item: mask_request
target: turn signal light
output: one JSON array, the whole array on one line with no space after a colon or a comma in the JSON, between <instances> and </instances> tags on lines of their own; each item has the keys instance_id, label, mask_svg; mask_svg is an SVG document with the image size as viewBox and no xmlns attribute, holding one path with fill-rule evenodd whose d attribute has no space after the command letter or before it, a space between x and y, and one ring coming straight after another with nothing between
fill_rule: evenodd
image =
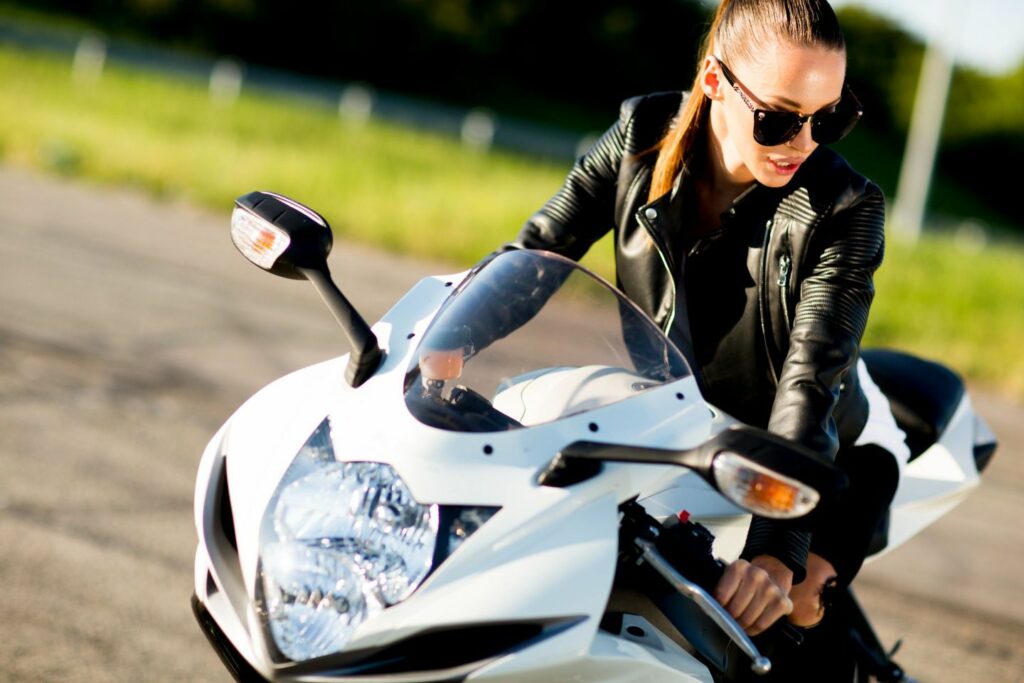
<instances>
[{"instance_id":1,"label":"turn signal light","mask_svg":"<svg viewBox=\"0 0 1024 683\"><path fill-rule=\"evenodd\" d=\"M290 239L287 233L261 218L241 208L236 207L232 214L231 223L231 237L234 244L247 259L265 270L270 270L279 257L283 254L290 244Z\"/></svg>"},{"instance_id":2,"label":"turn signal light","mask_svg":"<svg viewBox=\"0 0 1024 683\"><path fill-rule=\"evenodd\" d=\"M786 519L799 517L811 511L820 500L820 494L811 487L761 466L734 452L724 451L716 456L712 465L716 483L723 494L733 502L748 510L764 517Z\"/></svg>"}]
</instances>

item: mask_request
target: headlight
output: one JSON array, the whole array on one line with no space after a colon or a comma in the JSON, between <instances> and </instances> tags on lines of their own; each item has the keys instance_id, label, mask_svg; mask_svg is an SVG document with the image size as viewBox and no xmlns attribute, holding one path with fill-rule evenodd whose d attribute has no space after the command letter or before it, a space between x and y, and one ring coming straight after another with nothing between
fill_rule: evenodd
<instances>
[{"instance_id":1,"label":"headlight","mask_svg":"<svg viewBox=\"0 0 1024 683\"><path fill-rule=\"evenodd\" d=\"M417 504L403 481L389 465L370 462L339 462L334 459L329 420L325 419L300 451L271 500L261 530L260 607L279 652L297 662L341 650L357 626L369 616L409 596L431 570L438 532L439 506Z\"/></svg>"},{"instance_id":2,"label":"headlight","mask_svg":"<svg viewBox=\"0 0 1024 683\"><path fill-rule=\"evenodd\" d=\"M718 488L725 496L737 504L761 516L780 519L796 518L810 512L818 503L820 495L816 490L800 482L766 468L734 452L723 451L714 458L712 468Z\"/></svg>"},{"instance_id":3,"label":"headlight","mask_svg":"<svg viewBox=\"0 0 1024 683\"><path fill-rule=\"evenodd\" d=\"M305 444L282 479L269 504L261 528L257 607L277 650L291 661L302 661L338 652L346 645L356 628L366 619L411 595L434 567L491 516L497 508L446 508L418 503L392 466L373 462L340 462L335 459L329 419L325 419ZM439 525L443 525L442 538L445 542L438 552Z\"/></svg>"}]
</instances>

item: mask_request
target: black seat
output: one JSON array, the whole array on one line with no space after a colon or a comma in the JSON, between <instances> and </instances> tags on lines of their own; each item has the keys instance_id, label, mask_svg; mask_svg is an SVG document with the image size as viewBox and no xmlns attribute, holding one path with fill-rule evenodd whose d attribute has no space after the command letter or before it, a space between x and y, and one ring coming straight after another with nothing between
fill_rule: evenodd
<instances>
[{"instance_id":1,"label":"black seat","mask_svg":"<svg viewBox=\"0 0 1024 683\"><path fill-rule=\"evenodd\" d=\"M958 375L943 365L902 352L884 349L866 349L861 354L872 378L889 400L897 425L906 432L911 461L917 457L938 440L950 422L965 393L964 383Z\"/></svg>"}]
</instances>

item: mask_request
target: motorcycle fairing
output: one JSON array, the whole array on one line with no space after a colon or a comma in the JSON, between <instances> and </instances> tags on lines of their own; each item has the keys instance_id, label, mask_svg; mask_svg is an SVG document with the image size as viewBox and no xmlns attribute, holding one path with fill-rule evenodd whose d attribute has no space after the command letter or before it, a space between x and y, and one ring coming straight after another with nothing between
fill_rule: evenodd
<instances>
[{"instance_id":1,"label":"motorcycle fairing","mask_svg":"<svg viewBox=\"0 0 1024 683\"><path fill-rule=\"evenodd\" d=\"M489 620L585 616L583 623L545 641L567 662L592 646L611 584L617 539L617 504L665 479L667 466L607 466L606 475L567 491L536 486L535 475L561 447L576 440L599 438L602 431L637 444L667 448L693 447L708 438L712 422L691 376L652 388L624 401L542 425L505 433L453 433L421 424L404 408L403 380L417 340L459 276L424 279L373 328L387 356L377 374L356 391L342 381L346 357L330 360L285 376L264 388L238 409L209 445L201 462L196 494L196 522L200 540L196 566L196 592L243 656L265 675L273 675L253 606L261 519L277 484L302 445L326 415L333 423L338 460L368 460L393 465L418 501L433 504L497 506L502 509L429 575L413 596L362 623L346 648L378 646L440 623L455 625ZM212 513L221 480L227 482L238 559ZM559 573L559 581L533 582L519 580L536 572Z\"/></svg>"}]
</instances>

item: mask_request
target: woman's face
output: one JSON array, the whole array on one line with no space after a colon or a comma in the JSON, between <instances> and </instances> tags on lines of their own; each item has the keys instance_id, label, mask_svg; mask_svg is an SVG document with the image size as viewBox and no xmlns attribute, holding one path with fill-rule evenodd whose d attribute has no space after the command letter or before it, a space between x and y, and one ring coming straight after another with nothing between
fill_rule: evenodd
<instances>
[{"instance_id":1,"label":"woman's face","mask_svg":"<svg viewBox=\"0 0 1024 683\"><path fill-rule=\"evenodd\" d=\"M807 115L825 109L838 102L842 93L845 76L846 58L844 52L816 47L799 47L781 41L760 52L757 59L740 59L735 64L727 63L736 85L756 108L791 111ZM749 183L752 179L771 187L782 187L789 182L801 164L818 145L811 138L810 124L806 122L794 139L776 146L762 146L753 137L754 114L726 78L716 60L709 58L704 63L703 87L712 101L711 128L719 149L718 157L728 178L736 183Z\"/></svg>"}]
</instances>

